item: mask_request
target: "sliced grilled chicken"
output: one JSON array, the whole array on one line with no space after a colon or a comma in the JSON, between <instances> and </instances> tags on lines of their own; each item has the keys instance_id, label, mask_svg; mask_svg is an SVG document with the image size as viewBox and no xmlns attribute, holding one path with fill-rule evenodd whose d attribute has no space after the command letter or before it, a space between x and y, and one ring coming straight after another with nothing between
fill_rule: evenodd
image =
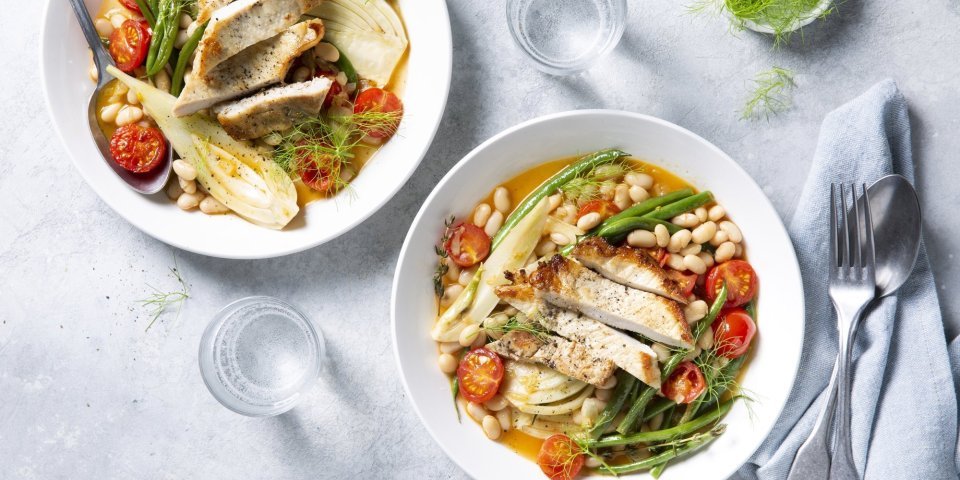
<instances>
[{"instance_id":1,"label":"sliced grilled chicken","mask_svg":"<svg viewBox=\"0 0 960 480\"><path fill-rule=\"evenodd\" d=\"M584 265L616 283L672 299L682 304L688 304L687 300L679 288L676 282L668 278L664 269L648 254L643 251L625 246L615 247L598 237L593 237L578 244L572 252L572 256Z\"/></svg>"},{"instance_id":2,"label":"sliced grilled chicken","mask_svg":"<svg viewBox=\"0 0 960 480\"><path fill-rule=\"evenodd\" d=\"M693 348L693 339L680 304L667 298L621 285L605 278L575 261L560 255L556 255L548 261L540 263L536 271L529 275L529 280L538 295L554 305L577 311L611 326L638 333L652 340L673 346L688 348Z\"/></svg>"},{"instance_id":3,"label":"sliced grilled chicken","mask_svg":"<svg viewBox=\"0 0 960 480\"><path fill-rule=\"evenodd\" d=\"M197 0L198 14L196 21L200 24L210 19L215 11L233 2L233 0Z\"/></svg>"},{"instance_id":4,"label":"sliced grilled chicken","mask_svg":"<svg viewBox=\"0 0 960 480\"><path fill-rule=\"evenodd\" d=\"M497 341L487 344L487 348L507 358L543 364L566 375L597 386L601 385L612 375L616 368L615 364L609 360L596 357L591 351L582 345L562 338L550 335L538 335L527 331L514 330L504 335Z\"/></svg>"},{"instance_id":5,"label":"sliced grilled chicken","mask_svg":"<svg viewBox=\"0 0 960 480\"><path fill-rule=\"evenodd\" d=\"M618 366L645 383L655 388L660 388L661 380L656 353L647 345L622 332L581 314L549 305L542 301L536 299L533 287L528 284L515 284L497 288L498 297L518 309L530 318L535 320L545 328L554 332L563 337L586 346L595 356L613 361Z\"/></svg>"},{"instance_id":6,"label":"sliced grilled chicken","mask_svg":"<svg viewBox=\"0 0 960 480\"><path fill-rule=\"evenodd\" d=\"M218 120L231 137L238 139L251 139L261 137L271 132L284 130L293 126L295 122L306 117L318 115L331 85L331 80L327 77L318 77L309 81L274 87L263 91L250 97L216 106L214 110Z\"/></svg>"},{"instance_id":7,"label":"sliced grilled chicken","mask_svg":"<svg viewBox=\"0 0 960 480\"><path fill-rule=\"evenodd\" d=\"M251 46L276 36L298 21L303 13L319 4L321 0L238 0L219 7L213 13L197 48L193 66L193 75L203 78L208 77L217 66ZM212 7L225 2L213 2Z\"/></svg>"},{"instance_id":8,"label":"sliced grilled chicken","mask_svg":"<svg viewBox=\"0 0 960 480\"><path fill-rule=\"evenodd\" d=\"M296 24L275 37L252 46L219 65L207 78L193 75L174 105L173 113L177 116L184 116L282 81L293 62L298 56L318 43L323 36L323 23L317 19Z\"/></svg>"}]
</instances>

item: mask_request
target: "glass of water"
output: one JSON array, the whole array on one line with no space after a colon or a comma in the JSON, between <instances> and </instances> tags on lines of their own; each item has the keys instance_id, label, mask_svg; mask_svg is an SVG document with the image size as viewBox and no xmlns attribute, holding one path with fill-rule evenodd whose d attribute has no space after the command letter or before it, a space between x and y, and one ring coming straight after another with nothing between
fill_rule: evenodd
<instances>
[{"instance_id":1,"label":"glass of water","mask_svg":"<svg viewBox=\"0 0 960 480\"><path fill-rule=\"evenodd\" d=\"M201 339L199 361L202 378L213 396L227 408L241 414L251 416L267 416L278 415L292 409L316 382L320 373L324 356L324 344L321 334L304 315L291 305L271 297L258 296L241 299L224 307L207 326Z\"/></svg>"},{"instance_id":2,"label":"glass of water","mask_svg":"<svg viewBox=\"0 0 960 480\"><path fill-rule=\"evenodd\" d=\"M555 75L567 75L587 69L617 45L623 33L627 9L626 0L506 0L508 27L515 41L540 70Z\"/></svg>"}]
</instances>

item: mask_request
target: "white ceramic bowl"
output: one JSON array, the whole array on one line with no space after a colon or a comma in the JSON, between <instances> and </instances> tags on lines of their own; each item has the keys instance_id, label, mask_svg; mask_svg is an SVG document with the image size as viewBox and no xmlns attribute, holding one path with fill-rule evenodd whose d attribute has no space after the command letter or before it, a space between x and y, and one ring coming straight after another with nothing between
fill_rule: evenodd
<instances>
[{"instance_id":1,"label":"white ceramic bowl","mask_svg":"<svg viewBox=\"0 0 960 480\"><path fill-rule=\"evenodd\" d=\"M443 230L443 220L452 214L468 215L476 203L501 182L545 161L615 147L674 172L701 189L710 189L743 231L751 262L760 278L758 335L753 357L742 383L755 399L751 416L744 402L738 402L724 420L729 428L720 438L698 453L669 467L662 479L724 479L746 461L771 430L792 388L800 359L804 319L804 302L801 279L793 247L777 213L756 183L728 156L707 141L674 124L648 116L624 112L595 110L567 112L535 119L502 132L470 152L442 180L427 199L410 228L395 272L392 301L392 329L396 356L408 396L427 429L448 455L470 475L480 479L517 478L544 478L535 464L500 444L487 439L478 425L466 418L459 424L454 412L448 379L437 367L437 347L428 334L437 313L431 278L437 261L433 248Z\"/></svg>"},{"instance_id":2,"label":"white ceramic bowl","mask_svg":"<svg viewBox=\"0 0 960 480\"><path fill-rule=\"evenodd\" d=\"M47 103L56 129L82 177L110 207L142 231L168 244L197 253L226 258L263 258L294 253L326 242L349 230L370 216L394 195L418 166L433 138L445 107L452 69L452 46L448 13L444 0L397 0L406 24L410 45L406 87L402 95L405 113L397 135L381 149L351 185L352 192L309 204L285 230L275 231L255 226L233 215L207 216L197 211L184 213L162 193L146 196L133 192L103 161L90 135L86 118L87 101L94 87L88 76L89 52L72 11L66 3L51 0L47 4L41 36L41 69ZM86 0L89 11L95 12L101 0Z\"/></svg>"}]
</instances>

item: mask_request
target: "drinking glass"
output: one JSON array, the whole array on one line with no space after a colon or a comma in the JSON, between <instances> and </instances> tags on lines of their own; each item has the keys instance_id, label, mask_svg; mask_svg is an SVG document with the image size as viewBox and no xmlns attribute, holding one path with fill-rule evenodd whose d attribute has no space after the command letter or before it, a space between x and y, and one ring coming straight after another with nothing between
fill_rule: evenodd
<instances>
[{"instance_id":1,"label":"drinking glass","mask_svg":"<svg viewBox=\"0 0 960 480\"><path fill-rule=\"evenodd\" d=\"M547 73L557 75L567 75L587 69L616 46L623 33L627 9L626 0L506 0L508 28L514 40L534 63L537 68Z\"/></svg>"},{"instance_id":2,"label":"drinking glass","mask_svg":"<svg viewBox=\"0 0 960 480\"><path fill-rule=\"evenodd\" d=\"M204 331L199 349L199 361L202 378L212 395L227 408L243 415L260 417L278 415L292 409L316 382L320 373L324 356L324 344L322 335L302 313L292 306L278 299L262 296L239 299L220 310Z\"/></svg>"}]
</instances>

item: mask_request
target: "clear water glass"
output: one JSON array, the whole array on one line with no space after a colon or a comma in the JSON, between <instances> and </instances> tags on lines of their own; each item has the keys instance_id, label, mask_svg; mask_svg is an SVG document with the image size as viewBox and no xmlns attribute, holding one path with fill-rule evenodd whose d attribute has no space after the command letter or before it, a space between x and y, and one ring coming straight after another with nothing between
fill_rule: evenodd
<instances>
[{"instance_id":1,"label":"clear water glass","mask_svg":"<svg viewBox=\"0 0 960 480\"><path fill-rule=\"evenodd\" d=\"M302 313L292 306L275 298L260 296L241 299L224 307L207 326L201 339L199 361L202 378L212 395L227 408L241 414L251 416L267 416L278 415L292 409L315 384L321 371L324 346L322 335Z\"/></svg>"},{"instance_id":2,"label":"clear water glass","mask_svg":"<svg viewBox=\"0 0 960 480\"><path fill-rule=\"evenodd\" d=\"M615 47L623 34L627 10L626 0L506 0L508 28L515 41L540 70L555 75L566 75L586 70Z\"/></svg>"}]
</instances>

